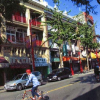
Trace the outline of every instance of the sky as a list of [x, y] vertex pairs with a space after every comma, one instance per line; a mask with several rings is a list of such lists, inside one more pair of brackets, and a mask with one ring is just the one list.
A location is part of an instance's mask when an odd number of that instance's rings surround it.
[[[84, 7], [78, 7], [75, 5], [73, 5], [75, 4], [70, 1], [72, 0], [60, 0], [60, 9], [64, 11], [67, 10], [65, 11], [70, 11], [71, 10], [71, 12], [69, 14], [69, 15], [74, 16], [81, 12], [81, 11], [84, 12], [84, 10], [85, 12]], [[99, 34], [100, 36], [100, 6], [97, 2], [97, 0], [93, 0], [91, 3], [92, 6], [96, 6], [95, 5], [97, 6], [95, 9], [96, 12], [99, 12], [96, 14], [90, 13], [91, 17], [92, 15], [95, 23], [96, 22], [95, 30], [96, 34]], [[54, 7], [54, 4], [52, 0], [46, 0], [44, 1], [48, 2], [49, 5], [53, 7]]]

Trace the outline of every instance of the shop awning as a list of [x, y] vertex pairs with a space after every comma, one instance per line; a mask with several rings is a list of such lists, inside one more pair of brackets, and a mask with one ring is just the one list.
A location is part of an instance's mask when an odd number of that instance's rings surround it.
[[30, 68], [30, 64], [12, 64], [11, 63], [10, 68]]
[[87, 59], [85, 58], [81, 58], [82, 61], [83, 59], [83, 61]]
[[4, 68], [9, 67], [9, 63], [4, 57], [0, 57], [0, 68]]
[[69, 61], [70, 59], [70, 57], [63, 56], [63, 61]]
[[96, 54], [91, 52], [91, 54], [90, 54], [92, 59], [95, 59], [96, 58]]
[[9, 63], [4, 57], [0, 57], [0, 63]]
[[78, 61], [80, 59], [76, 57], [69, 57], [63, 56], [63, 61], [67, 61], [71, 60], [74, 61]]

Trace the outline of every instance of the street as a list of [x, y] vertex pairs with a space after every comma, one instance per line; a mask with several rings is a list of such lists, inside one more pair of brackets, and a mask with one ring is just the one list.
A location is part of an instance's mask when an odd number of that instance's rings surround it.
[[[83, 74], [79, 75], [69, 79], [65, 79], [61, 81], [54, 82], [50, 82], [46, 84], [39, 87], [39, 89], [45, 91], [49, 93], [47, 94], [50, 98], [50, 100], [100, 100], [99, 96], [100, 97], [99, 93], [100, 95], [100, 83], [95, 82], [95, 80], [93, 74], [94, 73], [90, 73], [85, 75]], [[24, 90], [22, 91], [11, 91], [7, 92], [5, 91], [0, 93], [0, 100], [15, 100], [16, 96], [19, 94], [24, 92]], [[29, 87], [28, 89], [30, 89]]]

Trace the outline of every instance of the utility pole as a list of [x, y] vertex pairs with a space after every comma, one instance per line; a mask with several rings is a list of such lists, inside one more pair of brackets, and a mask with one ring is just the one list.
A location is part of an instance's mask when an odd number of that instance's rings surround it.
[[35, 66], [34, 53], [34, 47], [32, 42], [32, 38], [31, 25], [31, 20], [29, 20], [30, 29], [30, 33], [31, 45], [31, 53], [32, 65], [33, 71], [35, 71]]

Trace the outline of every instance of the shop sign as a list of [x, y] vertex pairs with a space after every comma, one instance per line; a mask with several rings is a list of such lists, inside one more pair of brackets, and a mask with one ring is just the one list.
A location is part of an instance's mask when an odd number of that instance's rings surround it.
[[36, 58], [35, 61], [35, 66], [37, 67], [44, 66], [48, 66], [47, 62], [45, 58]]
[[54, 62], [60, 62], [60, 59], [58, 58], [51, 58], [51, 61]]
[[63, 61], [69, 61], [70, 59], [70, 57], [63, 57]]
[[0, 68], [5, 68], [9, 67], [9, 64], [7, 63], [0, 63]]

